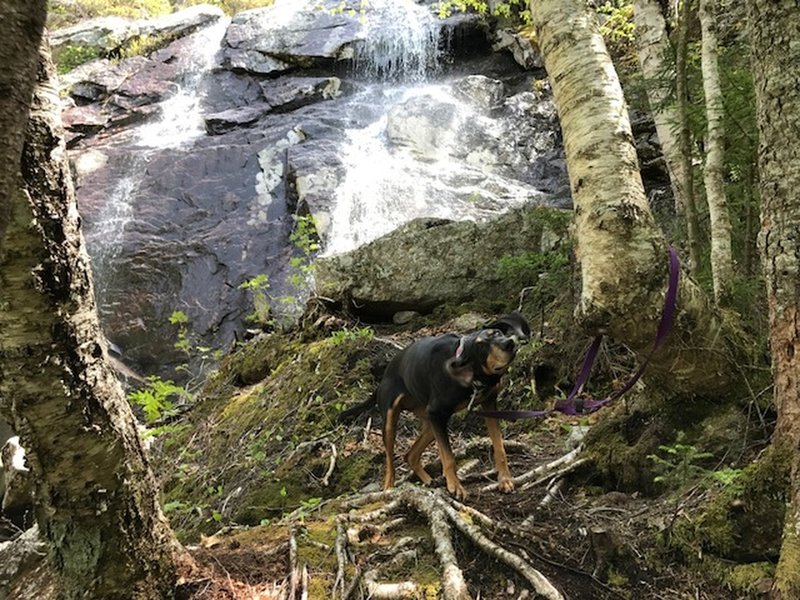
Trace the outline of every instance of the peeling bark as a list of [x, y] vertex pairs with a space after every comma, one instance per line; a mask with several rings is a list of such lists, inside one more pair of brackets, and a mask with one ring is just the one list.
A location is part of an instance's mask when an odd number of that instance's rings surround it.
[[[60, 121], [60, 106], [46, 41], [39, 56], [38, 81], [32, 101], [22, 158], [0, 166], [5, 183], [13, 170], [24, 183], [0, 198], [0, 214], [11, 215], [0, 241], [0, 416], [9, 420], [22, 438], [33, 475], [37, 520], [50, 549], [50, 561], [59, 577], [60, 598], [151, 599], [172, 597], [176, 543], [159, 507], [157, 487], [137, 435], [134, 417], [108, 364], [96, 314], [88, 258], [82, 238]], [[38, 49], [26, 45], [24, 50], [36, 58]], [[26, 122], [23, 117], [15, 126], [23, 130]]]
[[748, 0], [748, 20], [750, 31], [753, 71], [757, 102], [757, 116], [760, 140], [759, 151], [760, 190], [762, 203], [762, 227], [759, 240], [767, 287], [774, 386], [774, 398], [778, 419], [773, 443], [788, 444], [792, 458], [790, 504], [786, 513], [780, 559], [776, 570], [773, 597], [782, 600], [800, 598], [800, 376], [800, 321], [797, 316], [800, 299], [800, 137], [800, 42], [800, 13], [795, 3], [764, 0]]
[[688, 113], [688, 86], [687, 71], [688, 49], [688, 21], [691, 14], [691, 0], [681, 0], [677, 29], [676, 74], [676, 97], [681, 155], [683, 179], [682, 186], [686, 203], [685, 208], [685, 213], [687, 228], [687, 240], [689, 256], [689, 271], [694, 276], [698, 275], [700, 263], [700, 235], [699, 218], [696, 203], [692, 162], [692, 144]]
[[[578, 0], [539, 0], [531, 5], [532, 17], [553, 90], [562, 128], [575, 213], [577, 249], [582, 271], [582, 294], [580, 307], [586, 329], [606, 333], [632, 347], [641, 357], [651, 349], [664, 301], [668, 266], [667, 245], [651, 214], [640, 177], [632, 133], [620, 84], [592, 14]], [[649, 365], [649, 376], [660, 375], [661, 383], [670, 391], [718, 395], [738, 377], [730, 352], [735, 347], [730, 331], [691, 278], [682, 277], [678, 297], [679, 310], [670, 340]], [[702, 351], [703, 361], [696, 360]]]
[[724, 185], [724, 118], [725, 114], [719, 73], [716, 13], [717, 2], [713, 0], [700, 0], [700, 19], [702, 31], [702, 45], [701, 58], [707, 120], [706, 158], [704, 169], [704, 182], [709, 214], [711, 245], [710, 260], [713, 282], [714, 298], [717, 303], [723, 305], [728, 303], [733, 282], [733, 265], [731, 243], [731, 225]]
[[654, 0], [634, 0], [634, 18], [637, 53], [641, 70], [646, 81], [646, 88], [651, 111], [664, 158], [669, 175], [675, 203], [676, 211], [679, 215], [685, 215], [686, 199], [684, 165], [680, 148], [680, 143], [675, 134], [679, 121], [676, 107], [671, 98], [673, 94], [676, 77], [674, 65], [675, 52], [667, 34], [666, 23], [659, 4]]

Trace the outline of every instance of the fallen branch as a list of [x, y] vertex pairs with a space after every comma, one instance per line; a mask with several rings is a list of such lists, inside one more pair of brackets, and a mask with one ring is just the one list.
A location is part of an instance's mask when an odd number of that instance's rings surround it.
[[344, 580], [345, 574], [345, 568], [347, 560], [346, 553], [346, 533], [344, 519], [341, 517], [337, 519], [337, 532], [335, 544], [335, 552], [337, 560], [337, 570], [331, 596], [335, 599], [338, 588], [343, 599], [345, 596]]
[[415, 582], [408, 581], [397, 583], [380, 583], [376, 580], [378, 575], [376, 570], [372, 570], [364, 573], [364, 582], [367, 589], [368, 597], [375, 600], [394, 600], [419, 598], [421, 594], [419, 588]]
[[289, 577], [290, 583], [289, 588], [289, 600], [295, 600], [298, 582], [297, 571], [297, 543], [294, 526], [290, 529], [289, 548]]
[[335, 445], [333, 442], [329, 442], [331, 449], [331, 453], [329, 466], [327, 471], [321, 481], [321, 485], [327, 488], [330, 482], [330, 478], [335, 468], [337, 456], [337, 450]]
[[558, 478], [554, 478], [552, 483], [548, 486], [546, 495], [542, 499], [539, 503], [539, 507], [545, 507], [551, 503], [552, 501], [561, 490], [566, 480], [562, 477]]
[[563, 596], [546, 577], [519, 556], [494, 543], [483, 534], [478, 526], [469, 523], [459, 515], [455, 508], [444, 502], [439, 503], [457, 528], [475, 544], [485, 552], [503, 562], [517, 571], [531, 584], [536, 592], [548, 600], [564, 600]]
[[[551, 473], [564, 465], [568, 465], [576, 461], [578, 455], [582, 449], [582, 445], [559, 458], [546, 464], [539, 466], [532, 470], [512, 479], [513, 482], [517, 488], [530, 481], [542, 476], [542, 475]], [[497, 482], [484, 486], [480, 491], [491, 491], [498, 488]]]
[[443, 509], [446, 503], [436, 500], [441, 492], [428, 491], [415, 487], [407, 487], [401, 491], [401, 497], [426, 517], [429, 523], [436, 553], [442, 567], [443, 596], [445, 600], [470, 600], [465, 580], [462, 572], [458, 565], [453, 546], [450, 528], [447, 522], [447, 516]]
[[528, 490], [541, 484], [549, 480], [558, 479], [562, 479], [567, 474], [575, 470], [579, 467], [589, 462], [591, 460], [587, 458], [583, 458], [577, 460], [554, 472], [551, 472], [537, 480], [524, 484], [520, 489], [520, 491]]

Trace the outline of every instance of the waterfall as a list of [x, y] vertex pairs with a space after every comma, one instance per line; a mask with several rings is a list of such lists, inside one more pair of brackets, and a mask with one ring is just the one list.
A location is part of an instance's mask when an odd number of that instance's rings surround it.
[[109, 290], [114, 285], [115, 261], [121, 254], [126, 227], [135, 217], [134, 204], [137, 193], [146, 176], [147, 161], [152, 152], [183, 146], [205, 133], [201, 103], [203, 95], [198, 92], [204, 77], [215, 64], [215, 57], [230, 19], [220, 19], [215, 23], [192, 34], [190, 51], [191, 61], [186, 67], [187, 74], [182, 85], [176, 84], [178, 92], [160, 104], [160, 117], [137, 128], [134, 132], [133, 142], [135, 146], [126, 156], [122, 157], [121, 175], [111, 190], [102, 210], [98, 214], [87, 237], [93, 262], [96, 297], [101, 308]]
[[419, 5], [411, 0], [370, 0], [369, 5], [371, 10], [370, 16], [363, 19], [366, 23], [364, 43], [357, 47], [355, 53], [355, 72], [374, 80], [397, 80], [422, 82], [426, 80], [429, 74], [437, 70], [440, 50], [440, 39], [441, 23], [428, 7]]
[[215, 60], [221, 41], [230, 22], [229, 18], [221, 18], [212, 25], [204, 28], [193, 35], [189, 73], [185, 78], [183, 84], [176, 84], [177, 90], [175, 94], [160, 104], [160, 118], [139, 128], [137, 138], [139, 145], [151, 148], [165, 148], [181, 146], [205, 134], [205, 128], [201, 105], [203, 97], [199, 91], [204, 75], [216, 65]]

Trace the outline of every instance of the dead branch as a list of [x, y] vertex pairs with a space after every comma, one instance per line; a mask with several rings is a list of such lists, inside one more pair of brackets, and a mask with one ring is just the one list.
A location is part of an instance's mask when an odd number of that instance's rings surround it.
[[[528, 482], [553, 472], [563, 466], [568, 465], [576, 461], [578, 455], [582, 449], [582, 445], [559, 458], [546, 464], [540, 466], [517, 477], [513, 478], [515, 487], [519, 487]], [[480, 491], [491, 491], [498, 488], [497, 482], [484, 486]]]
[[401, 497], [403, 499], [426, 517], [429, 523], [434, 544], [442, 569], [443, 596], [445, 600], [470, 600], [465, 580], [462, 572], [458, 565], [452, 543], [451, 531], [447, 521], [447, 516], [443, 509], [447, 504], [437, 500], [441, 492], [424, 490], [416, 487], [406, 487], [400, 491]]
[[528, 490], [541, 484], [549, 480], [562, 479], [567, 474], [575, 470], [579, 467], [589, 462], [589, 458], [581, 458], [554, 472], [547, 473], [545, 476], [531, 482], [524, 484], [520, 489], [520, 491]]
[[364, 582], [366, 586], [369, 598], [376, 600], [395, 600], [416, 598], [420, 597], [420, 590], [416, 583], [409, 581], [398, 583], [380, 583], [376, 580], [378, 575], [376, 570], [369, 570], [364, 575]]
[[298, 582], [297, 571], [297, 543], [294, 526], [290, 529], [289, 548], [289, 576], [290, 580], [289, 591], [289, 600], [295, 600]]
[[301, 600], [308, 600], [308, 572], [307, 565], [304, 564], [301, 576]]
[[331, 453], [329, 466], [327, 471], [321, 481], [321, 485], [324, 487], [328, 486], [330, 482], [330, 478], [335, 468], [337, 456], [337, 448], [333, 442], [329, 442], [331, 449]]
[[545, 507], [551, 503], [560, 492], [566, 480], [562, 477], [554, 478], [552, 483], [548, 486], [546, 495], [542, 499], [539, 503], [539, 507]]
[[395, 490], [386, 490], [383, 491], [367, 493], [356, 496], [350, 500], [343, 503], [341, 508], [346, 511], [359, 508], [372, 503], [383, 501], [391, 499]]
[[337, 520], [337, 532], [335, 544], [335, 552], [337, 559], [337, 570], [332, 592], [332, 596], [334, 599], [338, 588], [343, 599], [346, 592], [344, 586], [345, 566], [347, 561], [346, 552], [346, 535], [344, 521], [340, 516]]
[[546, 577], [519, 556], [494, 543], [483, 534], [478, 526], [469, 523], [451, 506], [446, 502], [439, 503], [457, 528], [474, 543], [485, 552], [503, 562], [520, 573], [533, 587], [536, 592], [548, 600], [564, 600], [563, 596]]

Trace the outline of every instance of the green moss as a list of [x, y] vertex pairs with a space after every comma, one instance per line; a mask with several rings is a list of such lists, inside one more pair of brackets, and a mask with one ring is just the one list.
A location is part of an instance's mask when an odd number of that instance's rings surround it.
[[98, 49], [82, 45], [69, 45], [59, 50], [55, 58], [57, 73], [62, 75], [74, 69], [83, 64], [100, 57], [100, 53]]
[[[161, 471], [171, 473], [164, 485], [166, 501], [201, 508], [204, 514], [224, 511], [221, 523], [185, 518], [172, 522], [190, 538], [215, 526], [226, 523], [257, 524], [266, 519], [275, 519], [300, 507], [311, 498], [329, 498], [359, 489], [375, 476], [374, 452], [364, 450], [345, 437], [346, 429], [338, 423], [338, 415], [345, 406], [365, 400], [377, 384], [376, 377], [381, 371], [375, 364], [385, 364], [389, 351], [386, 346], [365, 335], [342, 336], [333, 344], [329, 338], [302, 343], [287, 335], [272, 334], [259, 339], [226, 359], [212, 382], [206, 388], [191, 415], [192, 428], [177, 434], [169, 443], [182, 449], [178, 456], [161, 456]], [[331, 443], [337, 447], [336, 467], [327, 486], [320, 484], [330, 465]], [[259, 373], [266, 375], [261, 381], [253, 382]]]
[[765, 579], [770, 579], [773, 577], [775, 568], [773, 564], [768, 562], [753, 563], [738, 565], [731, 569], [726, 581], [733, 591], [745, 594], [757, 592], [759, 584], [763, 583]]

